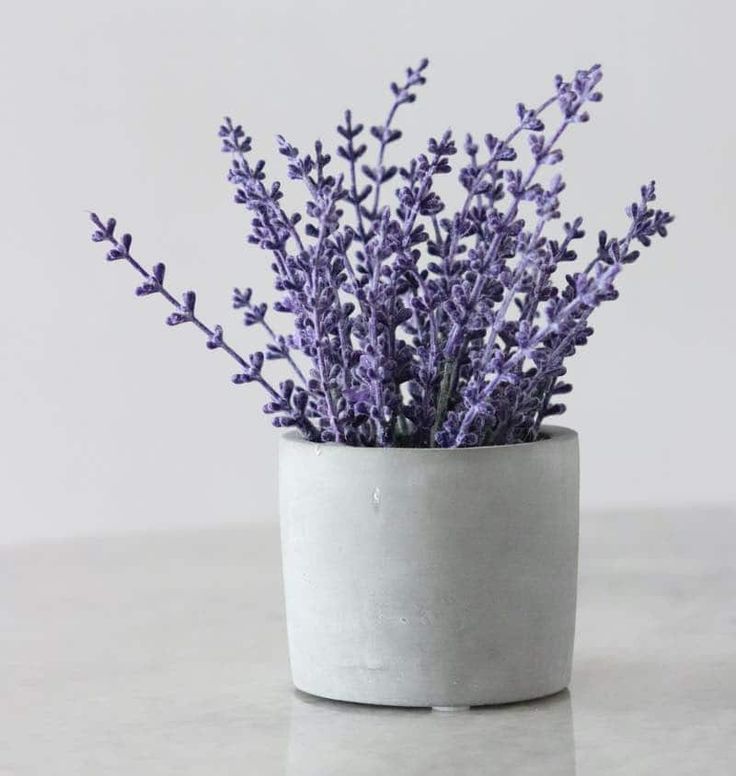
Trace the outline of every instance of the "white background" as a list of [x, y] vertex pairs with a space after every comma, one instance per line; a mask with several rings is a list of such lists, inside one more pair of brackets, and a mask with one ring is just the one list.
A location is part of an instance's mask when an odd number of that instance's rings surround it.
[[[548, 95], [554, 73], [603, 62], [605, 97], [588, 125], [574, 128], [565, 142], [565, 217], [585, 216], [591, 251], [598, 228], [623, 229], [623, 209], [646, 179], [657, 178], [661, 205], [678, 214], [669, 238], [649, 249], [621, 280], [622, 298], [596, 316], [596, 336], [570, 367], [575, 387], [564, 422], [580, 430], [583, 454], [583, 505], [587, 508], [722, 506], [736, 501], [733, 455], [734, 385], [732, 298], [736, 288], [733, 245], [734, 179], [733, 22], [727, 4], [714, 2], [414, 2], [194, 1], [4, 3], [0, 28], [0, 262], [0, 542], [82, 533], [267, 519], [276, 515], [276, 434], [260, 411], [263, 398], [254, 387], [230, 385], [231, 366], [222, 353], [208, 353], [193, 327], [166, 328], [166, 307], [160, 298], [134, 299], [135, 276], [124, 264], [106, 265], [101, 248], [88, 242], [87, 208], [116, 215], [146, 265], [165, 259], [173, 289], [197, 288], [203, 318], [222, 323], [243, 349], [260, 346], [260, 333], [243, 329], [228, 303], [232, 286], [254, 285], [261, 298], [272, 300], [267, 258], [244, 242], [248, 216], [233, 204], [215, 131], [223, 113], [240, 119], [279, 178], [286, 177], [273, 149], [274, 133], [283, 132], [299, 146], [321, 137], [332, 145], [335, 125], [348, 105], [368, 124], [379, 123], [388, 105], [388, 83], [425, 55], [431, 59], [428, 84], [397, 121], [406, 138], [391, 149], [398, 162], [421, 151], [427, 137], [445, 130], [505, 133], [513, 121], [516, 100], [534, 104]], [[303, 203], [292, 187], [291, 209]]]

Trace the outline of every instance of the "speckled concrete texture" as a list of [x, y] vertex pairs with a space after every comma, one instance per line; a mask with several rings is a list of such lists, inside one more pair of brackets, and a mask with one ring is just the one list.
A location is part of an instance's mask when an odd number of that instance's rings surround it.
[[280, 502], [286, 606], [292, 674], [296, 688], [322, 697], [374, 704], [445, 707], [507, 703], [548, 695], [566, 688], [570, 679], [575, 617], [578, 535], [578, 435], [562, 427], [549, 427], [539, 442], [511, 446], [452, 450], [430, 449], [369, 449], [307, 443], [291, 433], [284, 436], [280, 449]]

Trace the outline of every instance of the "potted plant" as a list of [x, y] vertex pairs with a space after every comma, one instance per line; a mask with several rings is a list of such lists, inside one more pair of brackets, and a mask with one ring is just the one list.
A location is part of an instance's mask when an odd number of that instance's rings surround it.
[[[560, 141], [569, 127], [589, 121], [589, 107], [600, 100], [600, 66], [578, 71], [569, 81], [557, 75], [551, 95], [535, 108], [517, 104], [515, 127], [504, 137], [464, 138], [458, 210], [449, 214], [435, 183], [449, 173], [458, 148], [449, 129], [401, 167], [389, 163], [389, 150], [402, 134], [394, 122], [399, 107], [412, 102], [425, 79], [426, 59], [391, 86], [392, 100], [386, 119], [368, 131], [346, 111], [335, 161], [318, 140], [307, 155], [279, 135], [278, 150], [285, 157], [289, 177], [306, 186], [305, 214], [286, 211], [279, 182], [267, 183], [264, 162], [252, 159], [250, 136], [228, 118], [219, 129], [237, 202], [251, 213], [249, 240], [270, 254], [279, 298], [272, 307], [293, 322], [287, 334], [280, 334], [250, 289], [234, 290], [233, 303], [247, 326], [260, 326], [269, 337], [265, 350], [243, 357], [225, 338], [221, 325], [208, 326], [197, 315], [193, 290], [178, 297], [169, 290], [161, 262], [149, 270], [132, 254], [130, 234], [117, 235], [116, 222], [93, 215], [93, 240], [109, 244], [107, 259], [126, 261], [142, 276], [137, 295], [162, 295], [172, 307], [168, 325], [192, 324], [205, 335], [207, 348], [224, 351], [236, 364], [235, 384], [257, 383], [266, 394], [265, 411], [281, 429], [279, 481], [285, 596], [293, 682], [301, 690], [325, 697], [366, 703], [453, 708], [534, 698], [564, 689], [570, 680], [575, 615], [578, 525], [578, 444], [576, 432], [544, 422], [564, 411], [566, 360], [591, 338], [590, 316], [602, 303], [617, 298], [616, 277], [656, 235], [665, 236], [673, 216], [654, 207], [654, 182], [641, 187], [639, 199], [627, 208], [628, 228], [617, 238], [601, 231], [594, 251], [577, 271], [560, 272], [578, 258], [574, 246], [584, 235], [580, 217], [547, 234], [560, 218], [561, 177], [550, 170], [562, 160]], [[283, 360], [293, 376], [276, 384], [264, 372], [265, 360]], [[529, 163], [518, 161], [516, 144], [528, 140]], [[368, 133], [376, 142], [371, 155], [363, 139]]]

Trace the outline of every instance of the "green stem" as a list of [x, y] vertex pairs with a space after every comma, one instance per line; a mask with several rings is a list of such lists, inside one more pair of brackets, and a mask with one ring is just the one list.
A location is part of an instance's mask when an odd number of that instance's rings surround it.
[[444, 361], [442, 378], [438, 397], [437, 408], [435, 419], [430, 436], [430, 446], [435, 448], [436, 444], [435, 439], [437, 433], [444, 423], [455, 375], [456, 361]]

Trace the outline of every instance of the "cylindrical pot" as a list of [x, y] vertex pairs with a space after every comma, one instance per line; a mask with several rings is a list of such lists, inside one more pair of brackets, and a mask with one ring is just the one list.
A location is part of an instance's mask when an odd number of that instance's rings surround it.
[[549, 695], [565, 688], [570, 681], [576, 608], [579, 482], [577, 433], [561, 427], [545, 427], [537, 442], [506, 446], [453, 449], [363, 448], [310, 443], [289, 432], [280, 439], [279, 488], [284, 585], [291, 671], [295, 687], [310, 694], [340, 700], [383, 705], [449, 707], [505, 703]]

